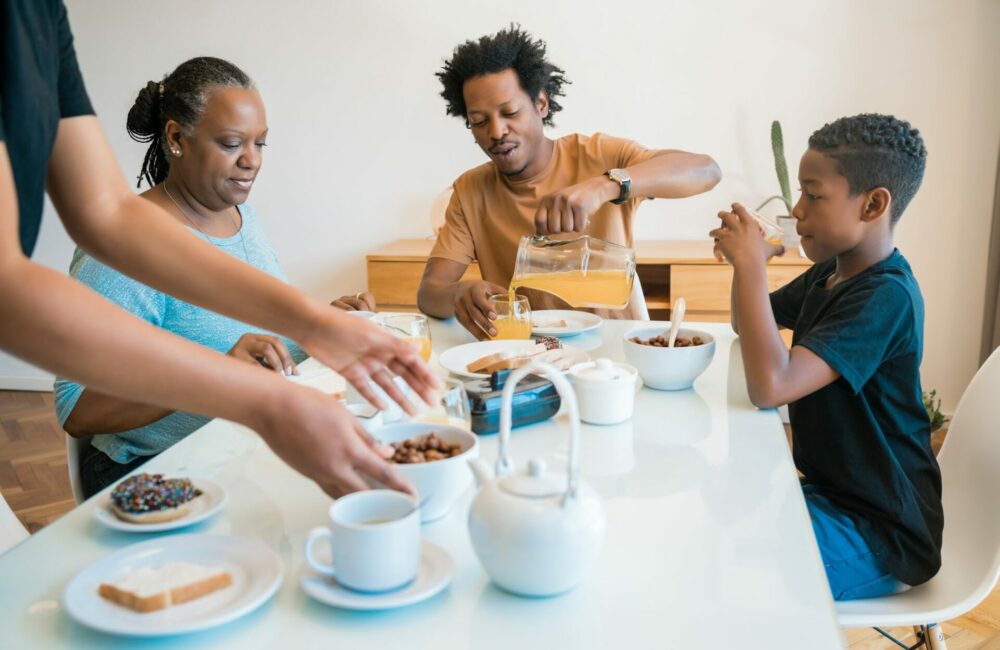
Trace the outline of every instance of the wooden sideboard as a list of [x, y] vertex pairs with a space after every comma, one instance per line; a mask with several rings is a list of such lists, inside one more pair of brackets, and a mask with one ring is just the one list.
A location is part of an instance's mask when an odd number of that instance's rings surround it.
[[[672, 241], [650, 240], [635, 242], [638, 272], [651, 318], [655, 320], [669, 320], [671, 302], [682, 295], [686, 301], [687, 320], [729, 321], [732, 269], [728, 264], [714, 260], [711, 241]], [[366, 255], [368, 290], [374, 294], [380, 309], [399, 311], [416, 311], [417, 292], [426, 262], [434, 242], [430, 239], [405, 239], [395, 241]], [[767, 265], [769, 287], [773, 290], [787, 283], [810, 266], [811, 262], [794, 252], [772, 260]], [[462, 279], [476, 279], [480, 277], [477, 264], [472, 263]]]

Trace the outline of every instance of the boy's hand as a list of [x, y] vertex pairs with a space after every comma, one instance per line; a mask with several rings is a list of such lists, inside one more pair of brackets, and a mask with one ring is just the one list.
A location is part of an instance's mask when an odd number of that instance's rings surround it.
[[732, 212], [722, 211], [717, 214], [723, 222], [723, 226], [708, 233], [715, 239], [715, 250], [717, 255], [721, 254], [734, 267], [748, 262], [765, 261], [775, 255], [781, 255], [784, 251], [783, 247], [768, 243], [764, 238], [758, 223], [740, 203], [734, 203]]

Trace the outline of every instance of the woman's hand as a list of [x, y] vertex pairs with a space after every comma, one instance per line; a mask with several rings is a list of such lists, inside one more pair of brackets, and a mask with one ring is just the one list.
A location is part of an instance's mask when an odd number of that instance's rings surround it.
[[277, 336], [254, 333], [247, 333], [240, 337], [236, 343], [226, 354], [240, 360], [266, 367], [284, 375], [298, 374], [298, 370], [284, 342]]
[[353, 295], [340, 297], [331, 303], [331, 305], [340, 309], [347, 311], [375, 311], [376, 307], [376, 301], [374, 295], [369, 292], [360, 292]]

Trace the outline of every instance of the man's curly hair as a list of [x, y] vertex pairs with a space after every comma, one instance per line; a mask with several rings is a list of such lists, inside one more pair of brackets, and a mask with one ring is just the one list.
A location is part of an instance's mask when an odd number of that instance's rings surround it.
[[452, 56], [436, 74], [444, 88], [440, 95], [446, 100], [446, 114], [467, 119], [467, 110], [463, 93], [463, 84], [470, 78], [513, 69], [518, 76], [521, 88], [534, 100], [543, 88], [548, 95], [549, 109], [548, 114], [542, 122], [551, 127], [553, 115], [562, 109], [556, 98], [563, 95], [563, 85], [571, 83], [565, 78], [563, 70], [545, 59], [546, 45], [541, 39], [534, 39], [517, 24], [512, 24], [509, 28], [500, 31], [493, 35], [483, 36], [477, 41], [469, 40], [455, 48]]
[[886, 188], [891, 194], [891, 225], [895, 224], [921, 185], [926, 163], [927, 151], [920, 133], [907, 122], [889, 115], [873, 114], [862, 114], [851, 117], [844, 117], [825, 125], [809, 137], [809, 147], [837, 160], [839, 173], [847, 179], [852, 196], [880, 187]]

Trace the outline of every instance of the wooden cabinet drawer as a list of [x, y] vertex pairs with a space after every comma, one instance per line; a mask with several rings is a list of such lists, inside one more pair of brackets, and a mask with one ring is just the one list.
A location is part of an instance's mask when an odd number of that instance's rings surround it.
[[[670, 267], [670, 283], [671, 303], [679, 298], [684, 296], [689, 314], [724, 314], [727, 321], [730, 308], [730, 291], [733, 275], [732, 269], [728, 264], [710, 265], [691, 265], [677, 264]], [[768, 289], [772, 291], [786, 284], [804, 271], [804, 267], [772, 265], [767, 267]]]
[[[417, 294], [426, 263], [419, 261], [367, 261], [368, 290], [374, 294], [379, 309], [390, 307], [397, 308], [417, 308]], [[471, 264], [461, 280], [480, 279], [478, 265]]]

